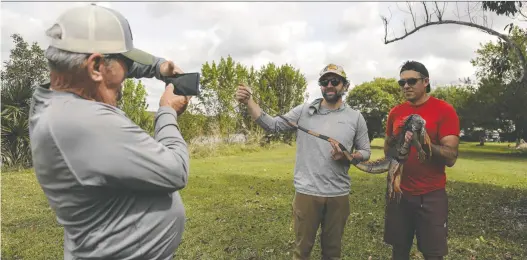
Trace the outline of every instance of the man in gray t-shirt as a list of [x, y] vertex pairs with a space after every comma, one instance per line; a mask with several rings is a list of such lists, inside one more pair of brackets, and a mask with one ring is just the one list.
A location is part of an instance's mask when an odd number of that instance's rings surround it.
[[121, 95], [123, 81], [127, 78], [160, 78], [183, 72], [172, 62], [155, 57], [133, 47], [132, 35], [127, 21], [122, 15], [113, 10], [93, 5], [74, 8], [66, 11], [46, 33], [52, 40], [45, 54], [51, 70], [49, 83], [37, 86], [32, 98], [29, 122], [29, 129], [33, 160], [36, 176], [58, 221], [64, 228], [64, 259], [172, 259], [175, 252], [181, 241], [185, 222], [185, 210], [178, 191], [187, 185], [189, 170], [189, 155], [186, 143], [180, 134], [177, 121], [178, 115], [184, 112], [189, 101], [187, 97], [173, 95], [173, 85], [167, 87], [161, 98], [155, 120], [155, 134], [153, 138], [128, 118], [116, 105]]
[[[350, 212], [348, 195], [350, 191], [350, 178], [348, 174], [350, 162], [340, 149], [327, 141], [298, 130], [296, 142], [297, 146], [296, 161], [294, 172], [294, 186], [296, 191], [293, 203], [294, 227], [296, 238], [294, 254], [294, 259], [309, 259], [319, 225], [321, 225], [321, 246], [323, 259], [338, 259], [341, 255], [341, 240], [346, 222]], [[349, 88], [349, 82], [342, 67], [330, 63], [320, 73], [319, 83], [323, 97], [312, 102], [297, 106], [284, 115], [287, 120], [304, 128], [335, 139], [349, 151], [356, 150], [352, 155], [354, 159], [362, 161], [368, 160], [371, 154], [367, 126], [362, 114], [345, 104], [342, 99], [342, 95]], [[264, 129], [273, 132], [297, 130], [280, 117], [272, 117], [262, 111], [252, 98], [250, 87], [240, 85], [236, 94], [236, 99], [240, 102], [246, 104], [253, 120]]]

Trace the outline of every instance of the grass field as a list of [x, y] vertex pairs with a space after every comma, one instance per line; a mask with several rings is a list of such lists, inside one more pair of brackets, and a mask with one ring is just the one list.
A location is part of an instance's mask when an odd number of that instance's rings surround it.
[[[291, 229], [291, 204], [293, 196], [292, 177], [295, 148], [287, 146], [279, 146], [271, 149], [231, 150], [229, 155], [205, 158], [198, 153], [191, 163], [191, 176], [187, 188], [181, 192], [186, 208], [188, 218], [183, 242], [176, 255], [176, 259], [291, 259], [291, 252], [294, 236]], [[449, 245], [450, 253], [446, 259], [460, 260], [467, 259], [527, 259], [527, 157], [510, 153], [505, 144], [488, 144], [481, 148], [474, 143], [462, 144], [460, 158], [455, 166], [447, 170], [448, 178], [447, 190], [449, 195]], [[2, 173], [2, 259], [62, 259], [62, 228], [58, 226], [32, 171]], [[353, 169], [349, 172], [352, 178], [351, 211], [343, 241], [343, 259], [389, 259], [390, 248], [382, 243], [385, 175], [369, 175]], [[380, 139], [373, 142], [373, 159], [381, 157]], [[320, 259], [318, 240], [313, 252], [313, 259]], [[414, 246], [412, 259], [423, 259]]]

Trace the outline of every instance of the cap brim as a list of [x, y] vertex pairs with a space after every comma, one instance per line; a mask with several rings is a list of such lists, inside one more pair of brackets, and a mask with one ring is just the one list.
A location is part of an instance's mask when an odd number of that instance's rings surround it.
[[331, 74], [337, 75], [341, 77], [344, 77], [338, 73], [339, 72], [328, 70], [330, 71], [326, 71], [320, 74], [319, 73], [319, 78], [323, 77], [324, 75]]
[[128, 52], [122, 53], [122, 55], [134, 61], [135, 62], [145, 65], [151, 65], [153, 64], [155, 60], [155, 56], [152, 55], [146, 52], [136, 48], [134, 48]]

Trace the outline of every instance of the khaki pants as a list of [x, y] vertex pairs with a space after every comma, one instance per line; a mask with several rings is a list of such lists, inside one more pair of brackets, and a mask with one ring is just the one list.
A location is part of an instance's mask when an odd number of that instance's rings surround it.
[[302, 194], [297, 192], [293, 201], [293, 218], [294, 230], [296, 237], [293, 259], [298, 260], [309, 259], [315, 240], [319, 225], [321, 226], [321, 243], [322, 259], [327, 260], [341, 259], [341, 241], [347, 219], [350, 213], [349, 195], [336, 197], [319, 197]]

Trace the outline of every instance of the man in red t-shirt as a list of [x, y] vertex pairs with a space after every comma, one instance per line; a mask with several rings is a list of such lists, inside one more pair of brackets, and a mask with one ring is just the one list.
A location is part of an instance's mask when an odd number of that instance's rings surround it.
[[[448, 253], [447, 244], [447, 234], [448, 198], [445, 190], [446, 178], [445, 170], [446, 166], [451, 167], [455, 164], [458, 154], [459, 134], [459, 120], [454, 108], [446, 102], [429, 95], [430, 88], [428, 71], [423, 64], [413, 61], [408, 61], [401, 67], [399, 84], [407, 101], [393, 108], [389, 113], [386, 130], [385, 153], [388, 153], [389, 147], [394, 141], [392, 137], [398, 133], [398, 127], [403, 119], [410, 114], [418, 114], [426, 120], [426, 130], [432, 142], [432, 160], [421, 164], [417, 158], [416, 150], [413, 146], [404, 165], [400, 186], [404, 194], [399, 202], [388, 199], [386, 207], [384, 241], [392, 246], [393, 260], [408, 259], [415, 233], [417, 240], [418, 249], [423, 253], [425, 260], [440, 260]], [[405, 134], [406, 139], [411, 138], [411, 132]]]

